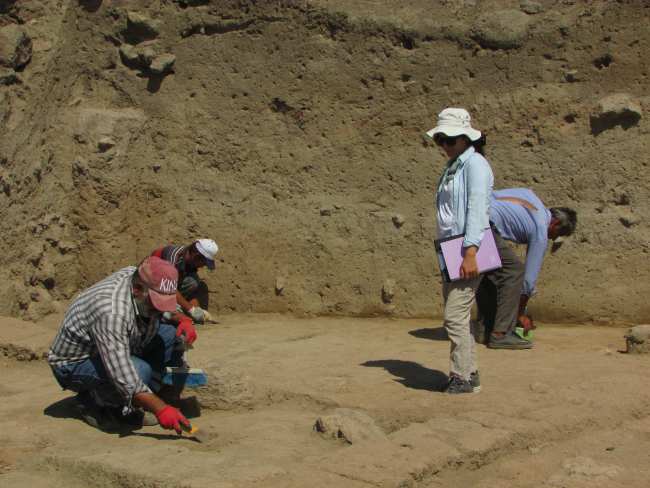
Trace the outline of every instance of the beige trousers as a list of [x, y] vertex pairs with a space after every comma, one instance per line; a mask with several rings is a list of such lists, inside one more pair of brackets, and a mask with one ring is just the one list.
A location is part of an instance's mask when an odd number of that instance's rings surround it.
[[470, 374], [478, 369], [477, 354], [471, 320], [471, 310], [478, 287], [483, 277], [482, 274], [475, 278], [470, 280], [461, 279], [450, 283], [443, 283], [443, 296], [445, 304], [445, 316], [444, 325], [451, 341], [450, 358], [450, 372], [457, 375], [466, 380], [470, 380]]

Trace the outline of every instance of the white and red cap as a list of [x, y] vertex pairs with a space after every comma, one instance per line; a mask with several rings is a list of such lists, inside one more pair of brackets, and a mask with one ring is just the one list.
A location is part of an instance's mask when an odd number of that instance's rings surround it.
[[214, 270], [215, 268], [214, 258], [218, 251], [218, 246], [213, 240], [209, 239], [198, 239], [196, 243], [197, 250], [205, 257], [207, 266], [209, 270]]
[[156, 257], [148, 257], [139, 265], [138, 272], [142, 281], [149, 289], [149, 295], [154, 306], [158, 310], [162, 312], [177, 312], [176, 292], [178, 277], [178, 270], [169, 262]]

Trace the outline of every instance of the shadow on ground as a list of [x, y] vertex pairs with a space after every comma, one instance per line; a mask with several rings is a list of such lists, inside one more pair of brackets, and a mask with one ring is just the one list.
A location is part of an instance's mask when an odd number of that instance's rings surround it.
[[410, 331], [409, 334], [415, 337], [419, 338], [432, 340], [439, 341], [449, 341], [447, 330], [443, 327], [438, 327], [436, 328], [426, 328]]
[[[43, 411], [44, 415], [54, 418], [63, 419], [61, 418], [78, 420], [81, 428], [93, 429], [86, 424], [77, 410], [74, 396], [60, 400], [48, 406]], [[117, 435], [121, 438], [125, 437], [134, 436], [148, 437], [159, 440], [174, 440], [183, 439], [200, 442], [193, 437], [186, 434], [179, 435], [172, 431], [162, 431], [159, 433], [137, 432], [143, 427], [132, 425], [122, 422], [121, 426], [118, 430], [110, 431], [102, 431], [108, 434]]]
[[638, 125], [640, 118], [639, 114], [628, 114], [628, 115], [611, 119], [601, 120], [600, 118], [592, 116], [590, 119], [591, 130], [595, 137], [605, 131], [613, 129], [618, 126], [619, 126], [625, 131]]
[[45, 408], [43, 412], [44, 415], [55, 418], [62, 418], [81, 419], [81, 417], [77, 410], [74, 396], [70, 396], [54, 403]]
[[409, 388], [432, 391], [442, 391], [448, 382], [448, 376], [444, 373], [440, 371], [426, 368], [418, 363], [410, 361], [394, 360], [377, 360], [361, 363], [362, 366], [383, 368], [391, 374], [403, 378], [394, 380]]
[[201, 443], [195, 438], [187, 434], [178, 434], [174, 431], [163, 431], [159, 434], [140, 432], [136, 432], [132, 429], [130, 430], [122, 428], [118, 431], [110, 432], [111, 433], [118, 433], [120, 438], [135, 436], [140, 437], [144, 437], [161, 441], [170, 441], [187, 440], [196, 443]]
[[[71, 396], [55, 402], [44, 409], [43, 414], [50, 417], [60, 419], [71, 419], [79, 421], [79, 428], [83, 428], [94, 429], [85, 423], [77, 409], [74, 396]], [[102, 431], [109, 434], [117, 434], [121, 437], [125, 437], [131, 435], [136, 435], [133, 431], [141, 428], [141, 427], [124, 423], [123, 422], [119, 430], [111, 431]], [[144, 434], [149, 436], [151, 434]]]

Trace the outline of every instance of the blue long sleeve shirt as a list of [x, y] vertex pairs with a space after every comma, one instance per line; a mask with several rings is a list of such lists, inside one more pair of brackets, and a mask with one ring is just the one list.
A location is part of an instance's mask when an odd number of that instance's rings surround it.
[[[459, 157], [460, 164], [453, 178], [453, 202], [454, 214], [452, 226], [452, 235], [464, 234], [463, 247], [475, 246], [480, 248], [485, 230], [489, 226], [490, 204], [494, 180], [491, 168], [487, 160], [471, 146]], [[440, 203], [437, 195], [437, 205], [439, 210]]]
[[[548, 227], [551, 221], [551, 214], [540, 200], [531, 190], [520, 188], [497, 191], [493, 191], [490, 214], [490, 220], [496, 227], [503, 238], [519, 244], [528, 244], [528, 249], [525, 264], [525, 277], [521, 293], [530, 297], [535, 294], [534, 288], [540, 272], [548, 243]], [[532, 210], [519, 203], [498, 199], [503, 197], [523, 199], [538, 210]]]

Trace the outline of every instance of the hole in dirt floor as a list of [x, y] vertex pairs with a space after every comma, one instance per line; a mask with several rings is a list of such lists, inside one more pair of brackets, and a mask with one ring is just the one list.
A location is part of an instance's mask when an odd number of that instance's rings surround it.
[[401, 43], [402, 47], [408, 50], [411, 50], [415, 48], [415, 43], [413, 38], [407, 37], [405, 37], [401, 39]]
[[119, 32], [125, 43], [134, 46], [142, 42], [154, 40], [158, 37], [158, 32], [141, 26], [135, 26], [134, 24], [127, 20], [127, 27]]
[[103, 2], [102, 0], [79, 0], [79, 4], [85, 12], [94, 13], [98, 11], [101, 7]]
[[181, 0], [177, 3], [181, 9], [186, 9], [189, 7], [197, 7], [206, 6], [210, 4], [210, 0]]
[[16, 67], [14, 70], [15, 72], [20, 73], [24, 72], [25, 69], [29, 63], [29, 61], [24, 64]]
[[269, 107], [273, 112], [278, 113], [286, 114], [286, 113], [295, 111], [295, 108], [289, 105], [283, 100], [279, 98], [275, 98], [269, 105]]
[[597, 136], [605, 131], [613, 129], [619, 126], [625, 131], [633, 127], [638, 125], [640, 118], [639, 116], [630, 116], [626, 117], [622, 117], [612, 120], [600, 120], [592, 116], [590, 120], [591, 131], [594, 136]]
[[602, 70], [605, 67], [609, 67], [610, 65], [614, 60], [613, 56], [609, 54], [600, 57], [595, 60], [594, 61], [594, 65], [598, 70]]

